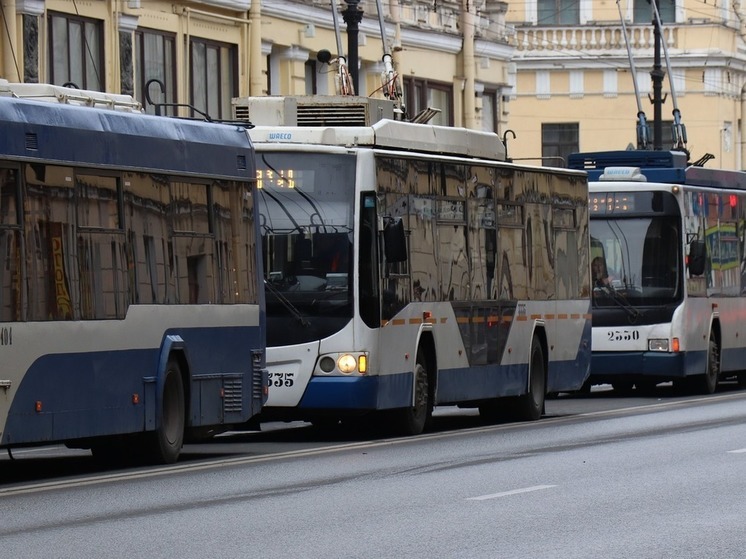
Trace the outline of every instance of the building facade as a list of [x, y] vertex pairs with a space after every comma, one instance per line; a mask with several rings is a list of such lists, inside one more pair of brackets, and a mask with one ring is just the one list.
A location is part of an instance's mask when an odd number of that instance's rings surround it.
[[[508, 85], [507, 68], [513, 52], [509, 31], [504, 22], [508, 4], [495, 0], [381, 0], [386, 39], [381, 40], [381, 27], [376, 0], [349, 2], [324, 0], [204, 0], [192, 2], [151, 0], [2, 0], [2, 14], [7, 30], [2, 39], [2, 77], [10, 81], [45, 82], [136, 96], [152, 113], [155, 104], [189, 104], [215, 118], [230, 118], [231, 98], [252, 95], [326, 94], [335, 92], [335, 69], [316, 58], [323, 48], [338, 56], [333, 12], [336, 16], [343, 51], [347, 51], [347, 19], [354, 8], [359, 20], [358, 49], [358, 94], [382, 96], [383, 53], [389, 53], [402, 81], [408, 115], [413, 115], [430, 105], [441, 109], [432, 122], [495, 130], [505, 126], [500, 106]], [[187, 109], [170, 106], [161, 110], [184, 113]]]
[[[679, 109], [693, 159], [711, 153], [723, 168], [744, 168], [743, 115], [746, 108], [746, 0], [658, 0], [665, 49], [656, 49], [650, 0], [527, 0], [522, 2], [489, 0], [235, 0], [1, 0], [0, 76], [10, 81], [45, 82], [136, 96], [150, 113], [159, 110], [183, 115], [195, 113], [179, 105], [189, 105], [213, 118], [230, 118], [234, 96], [328, 94], [336, 92], [335, 67], [318, 59], [324, 48], [336, 59], [339, 40], [343, 55], [349, 54], [347, 19], [359, 19], [356, 94], [382, 97], [383, 54], [389, 52], [403, 87], [403, 102], [410, 117], [430, 106], [441, 110], [430, 122], [496, 131], [507, 140], [508, 155], [515, 160], [561, 166], [570, 152], [635, 147], [638, 112], [643, 112], [654, 131], [655, 112], [649, 98], [653, 91], [650, 74], [658, 50], [663, 74], [660, 136], [650, 139], [671, 148], [673, 108]], [[381, 36], [378, 4], [382, 6], [385, 40]], [[335, 35], [334, 14], [341, 34]]]
[[[513, 65], [517, 76], [512, 90], [508, 123], [517, 136], [511, 151], [512, 156], [549, 164], [561, 164], [570, 152], [621, 149], [637, 145], [638, 110], [643, 112], [652, 130], [656, 120], [652, 77], [657, 51], [661, 60], [662, 90], [660, 96], [661, 148], [666, 149], [673, 147], [672, 128], [674, 109], [678, 108], [687, 134], [687, 147], [693, 162], [708, 153], [716, 159], [709, 165], [731, 169], [744, 169], [744, 116], [746, 109], [746, 3], [742, 0], [656, 0], [663, 29], [660, 48], [656, 49], [651, 4], [646, 0], [546, 0], [529, 0], [525, 2], [510, 2], [507, 20], [515, 26]], [[631, 49], [631, 64], [626, 45]]]

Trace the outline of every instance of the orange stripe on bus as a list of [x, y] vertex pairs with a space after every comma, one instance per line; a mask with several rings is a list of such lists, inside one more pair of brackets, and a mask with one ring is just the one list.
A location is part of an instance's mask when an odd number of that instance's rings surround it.
[[568, 318], [568, 315], [564, 313], [561, 313], [557, 315], [557, 318], [560, 320], [564, 320]]
[[553, 320], [555, 319], [555, 315], [553, 314], [546, 314], [545, 317], [548, 320]]
[[390, 322], [394, 325], [404, 325], [406, 324], [406, 320], [404, 319], [394, 319]]
[[462, 324], [468, 324], [469, 322], [469, 318], [467, 317], [457, 317], [456, 320], [457, 323]]
[[419, 318], [410, 318], [409, 320], [409, 324], [411, 324], [418, 325], [423, 323], [423, 320]]
[[542, 317], [542, 315], [540, 314], [532, 314], [531, 317], [532, 320], [540, 320]]
[[528, 317], [524, 315], [520, 315], [516, 317], [516, 320], [521, 321], [527, 321], [528, 319]]

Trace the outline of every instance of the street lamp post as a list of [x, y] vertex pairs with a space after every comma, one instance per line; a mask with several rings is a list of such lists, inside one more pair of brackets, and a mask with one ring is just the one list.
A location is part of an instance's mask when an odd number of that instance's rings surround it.
[[[654, 12], [653, 15], [654, 37], [654, 62], [652, 71], [650, 73], [652, 81], [653, 96], [652, 101], [654, 110], [653, 141], [653, 150], [662, 150], [662, 106], [665, 100], [662, 94], [662, 86], [665, 75], [661, 62], [661, 30]], [[650, 0], [654, 3], [653, 8], [657, 11], [658, 0]]]
[[347, 26], [348, 48], [348, 67], [354, 91], [359, 93], [358, 80], [358, 38], [359, 26], [363, 17], [363, 9], [359, 5], [360, 0], [345, 0], [347, 7], [342, 12], [343, 18]]

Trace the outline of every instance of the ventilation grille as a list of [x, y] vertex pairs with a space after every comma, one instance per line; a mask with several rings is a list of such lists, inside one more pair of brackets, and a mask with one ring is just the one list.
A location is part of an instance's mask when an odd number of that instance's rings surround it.
[[224, 392], [223, 406], [225, 414], [232, 413], [241, 413], [243, 408], [243, 384], [242, 379], [238, 378], [239, 379], [225, 379], [223, 384]]
[[263, 403], [265, 395], [266, 370], [263, 369], [265, 359], [263, 350], [252, 350], [252, 402], [256, 402]]
[[38, 136], [34, 133], [27, 133], [25, 137], [25, 146], [27, 150], [31, 150], [36, 151], [38, 150]]
[[233, 98], [233, 117], [239, 121], [250, 122], [257, 126], [329, 127], [367, 127], [383, 119], [394, 119], [395, 107], [394, 101], [356, 96], [306, 96], [292, 97], [271, 96], [261, 97]]
[[249, 123], [251, 122], [250, 115], [250, 111], [248, 105], [235, 105], [234, 110], [234, 118], [240, 121]]
[[367, 126], [371, 123], [368, 117], [368, 106], [364, 104], [315, 104], [311, 105], [299, 105], [297, 108], [297, 126]]

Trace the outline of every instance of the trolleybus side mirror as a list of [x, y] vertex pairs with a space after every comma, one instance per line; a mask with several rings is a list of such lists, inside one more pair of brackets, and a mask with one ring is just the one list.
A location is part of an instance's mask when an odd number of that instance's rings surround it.
[[389, 263], [403, 262], [407, 260], [406, 240], [406, 236], [403, 222], [401, 218], [394, 218], [392, 219], [386, 219], [383, 234], [384, 239], [385, 255], [386, 261]]
[[702, 275], [705, 270], [706, 246], [704, 240], [695, 240], [690, 243], [688, 258], [688, 266], [690, 275], [697, 276]]

